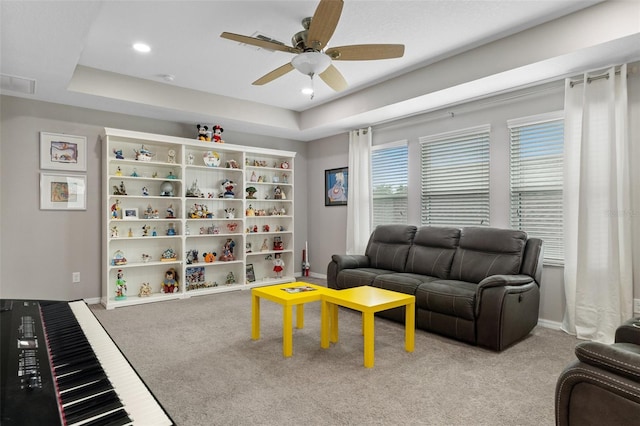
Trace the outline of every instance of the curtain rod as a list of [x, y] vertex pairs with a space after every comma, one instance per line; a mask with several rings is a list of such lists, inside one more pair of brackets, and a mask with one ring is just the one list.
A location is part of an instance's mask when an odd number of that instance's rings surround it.
[[[589, 84], [593, 81], [599, 80], [605, 78], [605, 79], [609, 79], [609, 73], [604, 74], [591, 77], [587, 77], [586, 81]], [[571, 82], [569, 84], [572, 89], [575, 85], [576, 85], [585, 83], [583, 78], [582, 80], [569, 81]], [[614, 72], [616, 75], [620, 75], [620, 70], [618, 70]], [[628, 74], [627, 77], [628, 79]]]

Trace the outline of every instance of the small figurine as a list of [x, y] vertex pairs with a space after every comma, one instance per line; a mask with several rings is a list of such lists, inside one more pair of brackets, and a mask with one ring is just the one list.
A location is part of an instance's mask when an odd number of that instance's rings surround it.
[[226, 208], [224, 209], [225, 213], [225, 218], [228, 219], [234, 219], [235, 217], [235, 208]]
[[148, 263], [151, 259], [151, 255], [150, 255], [143, 253], [141, 257], [142, 257], [142, 262], [144, 263]]
[[261, 247], [261, 250], [262, 252], [269, 251], [268, 245], [267, 242], [267, 238], [265, 238]]
[[171, 218], [169, 219], [175, 218], [175, 212], [171, 203], [167, 208], [166, 210], [167, 214], [166, 213], [166, 218]]
[[126, 284], [126, 280], [124, 280], [123, 275], [123, 271], [120, 269], [118, 269], [117, 273], [115, 294], [116, 293], [115, 299], [118, 300], [126, 299], [126, 291], [127, 289]]
[[195, 157], [193, 153], [189, 153], [187, 157], [187, 161], [188, 165], [193, 165], [194, 163]]
[[192, 183], [191, 187], [187, 190], [185, 196], [187, 197], [198, 198], [202, 198], [203, 196], [202, 192], [201, 191], [198, 186], [198, 182], [196, 178]]
[[116, 199], [114, 204], [111, 207], [111, 214], [112, 218], [117, 219], [121, 218], [121, 210], [120, 203], [119, 199]]
[[283, 260], [281, 259], [281, 255], [280, 253], [276, 253], [274, 257], [273, 265], [274, 264], [273, 270], [276, 274], [276, 278], [282, 278], [282, 272], [284, 268], [285, 264]]
[[276, 186], [274, 189], [274, 199], [284, 199], [283, 197], [283, 193], [281, 188], [279, 187], [281, 186]]
[[151, 159], [155, 154], [152, 152], [148, 150], [142, 145], [140, 150], [133, 149], [136, 155], [135, 156], [135, 160], [149, 162]]
[[246, 198], [249, 199], [254, 199], [256, 198], [254, 195], [257, 191], [255, 187], [251, 186], [249, 187], [247, 187], [245, 191], [246, 191], [248, 195], [247, 196]]
[[142, 195], [144, 196], [148, 196], [149, 194], [148, 188], [147, 187], [143, 187], [142, 190]]
[[166, 235], [171, 236], [172, 236], [176, 235], [176, 231], [174, 227], [174, 223], [170, 223], [168, 224], [168, 228], [166, 234]]
[[118, 238], [119, 234], [118, 236], [119, 232], [117, 226], [112, 226], [111, 229], [111, 238]]
[[173, 171], [174, 170], [170, 171], [168, 175], [165, 177], [168, 179], [178, 179], [177, 175], [174, 175]]
[[177, 260], [177, 257], [174, 250], [172, 248], [168, 248], [163, 252], [161, 257], [161, 261], [173, 261]]
[[273, 250], [278, 250], [280, 251], [284, 249], [283, 244], [281, 237], [274, 237], [273, 248]]
[[113, 191], [113, 195], [127, 195], [126, 189], [124, 184], [122, 180], [121, 183], [119, 187], [114, 185], [113, 187], [114, 193]]
[[124, 159], [123, 153], [122, 149], [114, 149], [113, 152], [115, 154], [115, 158], [118, 159]]
[[211, 263], [215, 262], [217, 253], [215, 252], [211, 252], [209, 253], [204, 253], [203, 256], [205, 262], [207, 263]]
[[129, 228], [128, 235], [128, 237], [133, 237], [133, 233], [132, 228]]
[[246, 210], [245, 215], [245, 216], [249, 217], [250, 216], [255, 216], [255, 211], [252, 206], [251, 203]]
[[139, 175], [137, 173], [136, 169], [134, 169], [130, 176], [133, 177], [139, 177]]
[[221, 261], [231, 261], [235, 260], [235, 258], [233, 252], [235, 246], [235, 242], [230, 238], [229, 237], [223, 246], [223, 252], [220, 258]]
[[192, 249], [188, 251], [187, 250], [186, 259], [186, 263], [188, 264], [199, 263], [198, 256], [199, 253], [197, 249]]
[[270, 232], [270, 226], [268, 224], [264, 224], [266, 225], [263, 225], [263, 232]]
[[232, 284], [236, 283], [236, 280], [234, 275], [232, 271], [230, 271], [227, 275], [225, 282], [225, 284], [229, 285]]
[[168, 152], [167, 162], [171, 164], [175, 164], [176, 162], [176, 153], [174, 149], [169, 149]]
[[152, 236], [155, 236], [153, 237], [157, 236], [157, 232], [156, 227], [153, 227], [152, 232]]
[[208, 134], [208, 126], [203, 126], [199, 124], [197, 124], [197, 128], [198, 132], [197, 140], [202, 141], [211, 141], [211, 137]]
[[161, 185], [160, 190], [160, 196], [168, 196], [170, 197], [174, 196], [174, 187], [172, 183], [168, 181], [164, 181]]
[[145, 237], [149, 235], [150, 226], [146, 224], [142, 227], [143, 232], [142, 236]]
[[235, 196], [234, 189], [236, 185], [234, 182], [227, 178], [226, 178], [222, 181], [221, 186], [224, 190], [224, 192], [222, 196], [224, 198], [234, 198]]
[[226, 225], [229, 232], [231, 233], [235, 232], [238, 226], [238, 223], [234, 222], [230, 223], [226, 223], [228, 224]]
[[174, 293], [178, 292], [179, 288], [178, 277], [176, 270], [173, 268], [169, 268], [166, 272], [161, 288], [162, 293]]
[[122, 171], [120, 167], [118, 166], [116, 171], [115, 174], [117, 176], [122, 176]]
[[213, 133], [213, 142], [218, 143], [224, 143], [224, 141], [221, 137], [221, 135], [224, 130], [220, 125], [214, 125], [212, 129]]
[[257, 177], [255, 171], [252, 171], [252, 173], [250, 179], [251, 182], [257, 182]]
[[147, 297], [151, 295], [151, 287], [149, 283], [143, 283], [140, 288], [138, 295], [140, 297]]

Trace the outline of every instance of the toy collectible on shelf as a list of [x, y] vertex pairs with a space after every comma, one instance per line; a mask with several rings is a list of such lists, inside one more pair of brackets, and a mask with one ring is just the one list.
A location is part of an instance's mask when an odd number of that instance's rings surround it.
[[123, 272], [120, 268], [117, 272], [116, 285], [115, 294], [116, 292], [115, 299], [117, 300], [121, 300], [126, 299], [127, 295], [126, 294], [127, 287], [126, 286], [126, 280], [124, 280], [124, 276]]
[[161, 288], [162, 293], [177, 293], [179, 290], [178, 274], [174, 268], [171, 268], [166, 271], [165, 276]]

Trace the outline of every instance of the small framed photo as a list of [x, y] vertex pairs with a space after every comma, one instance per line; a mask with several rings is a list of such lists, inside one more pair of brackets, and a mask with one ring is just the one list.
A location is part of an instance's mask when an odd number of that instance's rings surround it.
[[46, 169], [72, 171], [86, 171], [87, 151], [87, 138], [83, 136], [77, 136], [44, 132], [40, 132], [40, 169]]
[[74, 175], [50, 173], [40, 173], [40, 206], [41, 210], [86, 210], [86, 175]]
[[246, 280], [248, 283], [256, 281], [254, 269], [254, 265], [252, 264], [247, 264], [246, 267]]
[[332, 206], [347, 205], [348, 193], [348, 168], [346, 167], [327, 170], [325, 170], [325, 206]]
[[138, 219], [138, 209], [136, 208], [127, 208], [123, 209], [123, 219]]

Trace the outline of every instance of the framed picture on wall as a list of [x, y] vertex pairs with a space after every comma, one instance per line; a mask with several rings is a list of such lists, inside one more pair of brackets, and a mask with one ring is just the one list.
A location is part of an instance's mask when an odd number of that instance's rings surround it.
[[346, 167], [333, 169], [325, 170], [325, 206], [332, 206], [347, 205], [348, 193], [348, 168]]
[[41, 210], [86, 210], [86, 175], [74, 175], [50, 173], [40, 173], [40, 206]]
[[46, 169], [72, 171], [86, 171], [87, 151], [87, 138], [83, 136], [77, 136], [44, 132], [40, 132], [40, 169]]

